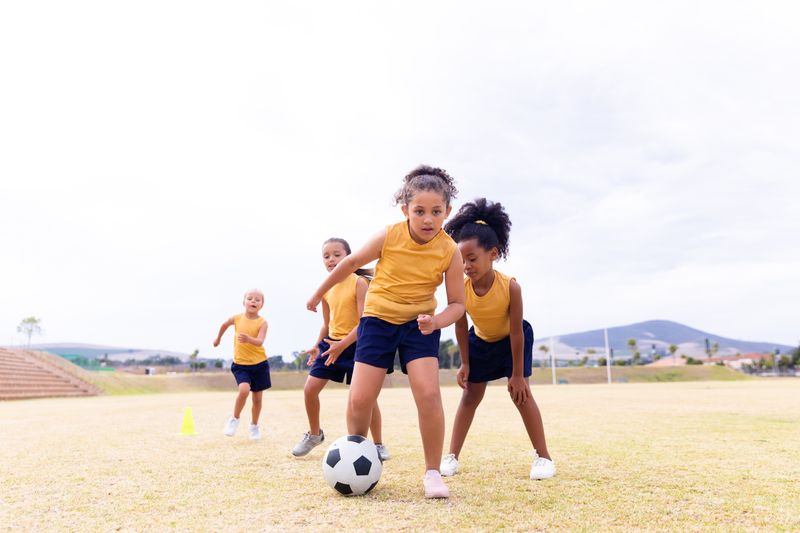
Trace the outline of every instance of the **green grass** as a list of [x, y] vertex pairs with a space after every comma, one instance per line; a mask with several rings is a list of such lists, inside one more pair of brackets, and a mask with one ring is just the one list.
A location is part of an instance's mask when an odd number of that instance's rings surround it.
[[[236, 385], [230, 372], [211, 372], [181, 373], [173, 375], [159, 374], [151, 376], [129, 374], [122, 371], [97, 373], [81, 372], [81, 376], [98, 386], [105, 394], [114, 395], [161, 393], [181, 393], [207, 391], [228, 391]], [[753, 379], [743, 374], [721, 366], [685, 366], [681, 367], [612, 367], [612, 378], [614, 382], [638, 383], [649, 382], [697, 381], [727, 381]], [[557, 368], [557, 380], [566, 380], [568, 384], [607, 383], [606, 368]], [[274, 390], [302, 389], [307, 372], [279, 371], [271, 373]], [[550, 369], [535, 369], [532, 380], [533, 385], [550, 384], [552, 380]], [[406, 376], [397, 371], [387, 378], [387, 386], [404, 387], [408, 385]], [[455, 370], [441, 370], [440, 381], [444, 386], [455, 385]], [[503, 385], [504, 379], [495, 383]], [[330, 387], [339, 387], [336, 383]]]
[[[462, 472], [447, 482], [453, 495], [448, 501], [426, 501], [421, 497], [422, 454], [410, 390], [401, 386], [384, 390], [380, 400], [385, 422], [385, 440], [393, 454], [375, 491], [363, 498], [342, 498], [324, 483], [320, 470], [321, 448], [304, 459], [293, 459], [288, 451], [306, 429], [301, 391], [267, 391], [261, 442], [250, 442], [242, 430], [232, 439], [220, 434], [232, 406], [233, 391], [0, 402], [0, 528], [11, 530], [267, 530], [271, 529], [490, 530], [798, 530], [797, 481], [800, 477], [800, 383], [799, 379], [535, 387], [535, 395], [544, 415], [549, 445], [559, 469], [556, 479], [538, 482], [529, 481], [530, 449], [522, 424], [502, 387], [489, 387], [462, 454]], [[345, 389], [336, 388], [323, 391], [323, 425], [330, 440], [344, 433]], [[443, 387], [448, 434], [460, 394], [457, 388]], [[199, 435], [188, 437], [179, 434], [184, 407], [192, 406]]]

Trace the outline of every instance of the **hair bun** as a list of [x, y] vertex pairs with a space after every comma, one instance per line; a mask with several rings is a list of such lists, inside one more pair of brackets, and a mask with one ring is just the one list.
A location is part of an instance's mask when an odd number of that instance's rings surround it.
[[454, 179], [443, 169], [426, 165], [419, 165], [407, 174], [404, 178], [404, 185], [394, 196], [395, 203], [406, 205], [410, 202], [414, 192], [421, 190], [433, 190], [442, 193], [448, 206], [458, 193]]

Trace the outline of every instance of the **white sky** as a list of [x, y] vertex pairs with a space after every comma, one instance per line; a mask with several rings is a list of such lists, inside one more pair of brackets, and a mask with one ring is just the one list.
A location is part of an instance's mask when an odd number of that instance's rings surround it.
[[316, 336], [321, 318], [304, 310], [305, 301], [325, 274], [318, 252], [325, 237], [342, 236], [356, 247], [381, 227], [402, 217], [390, 199], [408, 170], [422, 162], [444, 167], [457, 179], [461, 193], [454, 207], [481, 195], [506, 204], [513, 222], [510, 260], [497, 268], [517, 276], [524, 289], [526, 314], [539, 337], [662, 317], [728, 337], [795, 344], [800, 336], [797, 303], [800, 299], [800, 104], [800, 10], [794, 2], [667, 2], [335, 3], [159, 2], [3, 2], [0, 7], [0, 344], [22, 342], [15, 326], [27, 315], [42, 317], [45, 333], [36, 342], [83, 342], [202, 353], [202, 357], [229, 356], [232, 334], [217, 351], [210, 346], [221, 321], [241, 310], [241, 292], [254, 285], [266, 292], [267, 348], [271, 355], [307, 348]]

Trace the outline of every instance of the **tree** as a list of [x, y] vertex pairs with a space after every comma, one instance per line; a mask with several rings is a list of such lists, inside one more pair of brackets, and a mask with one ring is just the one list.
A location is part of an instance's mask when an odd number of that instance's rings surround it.
[[444, 341], [440, 341], [439, 346], [438, 352], [439, 358], [439, 368], [448, 369], [452, 368], [453, 357], [453, 353], [456, 348], [452, 339], [448, 339]]
[[601, 357], [599, 358], [598, 359], [598, 366], [606, 366], [606, 364], [607, 362], [605, 357]]
[[288, 366], [292, 369], [297, 370], [298, 372], [302, 370], [305, 366], [307, 351], [293, 351], [292, 355], [294, 359]]
[[676, 364], [675, 354], [678, 349], [678, 346], [674, 344], [670, 344], [669, 348], [668, 349], [673, 360], [673, 366], [677, 365]]
[[23, 333], [27, 336], [28, 344], [29, 349], [31, 345], [31, 337], [34, 335], [39, 335], [42, 333], [41, 324], [41, 319], [31, 316], [22, 320], [18, 326], [16, 331]]
[[542, 358], [546, 360], [549, 351], [549, 347], [543, 344], [538, 347], [538, 351], [542, 352]]
[[268, 358], [268, 363], [271, 370], [279, 370], [285, 367], [286, 364], [281, 355], [275, 355]]
[[190, 367], [193, 371], [197, 369], [198, 368], [197, 361], [199, 354], [199, 350], [195, 349], [189, 357], [190, 361]]

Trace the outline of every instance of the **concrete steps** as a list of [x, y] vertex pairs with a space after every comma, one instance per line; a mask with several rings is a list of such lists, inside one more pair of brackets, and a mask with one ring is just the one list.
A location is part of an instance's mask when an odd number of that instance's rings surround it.
[[33, 398], [90, 396], [99, 394], [100, 390], [80, 377], [82, 369], [57, 356], [45, 353], [14, 349], [0, 348], [0, 400], [26, 399]]

